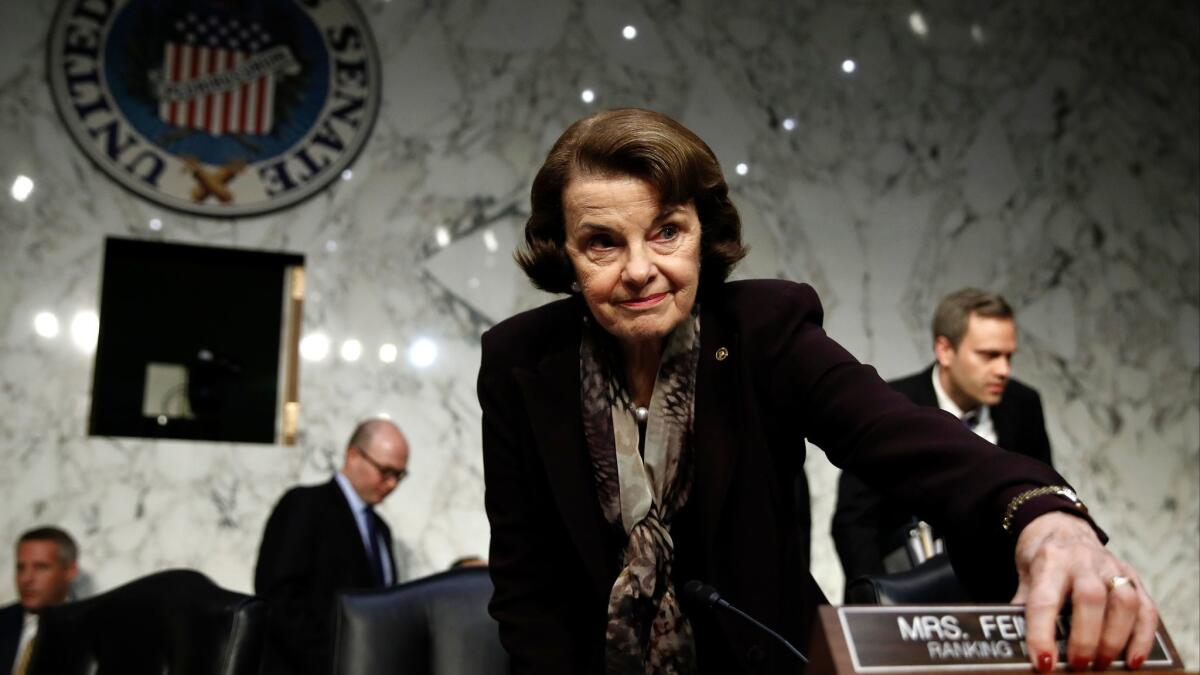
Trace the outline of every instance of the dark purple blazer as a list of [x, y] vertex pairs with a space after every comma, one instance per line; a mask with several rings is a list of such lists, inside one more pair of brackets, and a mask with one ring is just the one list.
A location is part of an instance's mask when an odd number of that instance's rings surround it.
[[[831, 461], [906, 504], [963, 545], [956, 561], [969, 588], [1001, 601], [1014, 589], [1013, 539], [999, 527], [1008, 500], [1033, 486], [1063, 483], [1047, 465], [1001, 453], [940, 410], [915, 406], [823, 333], [821, 303], [810, 286], [781, 281], [744, 281], [706, 289], [701, 296], [701, 353], [698, 367], [693, 436], [694, 482], [688, 503], [671, 530], [676, 548], [676, 589], [692, 577], [714, 585], [727, 600], [804, 646], [818, 604], [826, 601], [808, 573], [808, 562], [796, 544], [794, 474], [803, 462], [805, 437], [825, 450]], [[581, 420], [578, 350], [586, 307], [576, 296], [512, 317], [483, 334], [478, 392], [482, 410], [486, 503], [492, 534], [489, 565], [496, 589], [490, 606], [517, 673], [597, 673], [602, 668], [607, 598], [619, 569], [622, 538], [601, 515]], [[696, 632], [702, 673], [797, 672], [786, 653], [744, 626], [685, 606]]]

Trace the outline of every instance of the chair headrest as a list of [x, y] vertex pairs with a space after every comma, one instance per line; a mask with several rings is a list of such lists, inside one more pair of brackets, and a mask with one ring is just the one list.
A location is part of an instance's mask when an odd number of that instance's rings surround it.
[[970, 602], [971, 599], [956, 576], [947, 556], [938, 555], [909, 570], [892, 574], [859, 577], [848, 583], [846, 590], [846, 604], [872, 604], [887, 605], [961, 603]]

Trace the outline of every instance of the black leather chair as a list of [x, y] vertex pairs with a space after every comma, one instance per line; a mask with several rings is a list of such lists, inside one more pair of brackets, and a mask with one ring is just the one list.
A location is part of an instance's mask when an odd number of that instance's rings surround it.
[[893, 574], [871, 575], [855, 578], [847, 584], [845, 595], [846, 604], [866, 604], [891, 605], [969, 603], [971, 599], [953, 571], [948, 557], [944, 554], [935, 556], [911, 569]]
[[171, 570], [152, 574], [96, 596], [43, 610], [29, 670], [30, 675], [257, 675], [263, 641], [264, 604], [258, 599], [218, 587], [204, 575], [191, 570]]
[[498, 626], [487, 612], [487, 604], [494, 590], [486, 568], [463, 568], [440, 573], [385, 590], [340, 594], [336, 605], [334, 675], [391, 675], [506, 675], [511, 672], [509, 658], [499, 641]]

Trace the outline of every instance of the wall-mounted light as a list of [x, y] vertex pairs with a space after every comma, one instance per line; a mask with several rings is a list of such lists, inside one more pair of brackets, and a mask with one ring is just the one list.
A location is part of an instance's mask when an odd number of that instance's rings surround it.
[[362, 344], [359, 340], [351, 338], [344, 341], [340, 348], [340, 355], [343, 360], [349, 362], [356, 362], [361, 356], [363, 349]]
[[40, 336], [48, 339], [56, 337], [59, 332], [59, 322], [55, 314], [48, 311], [44, 311], [38, 313], [34, 318], [34, 328], [36, 333]]
[[428, 338], [417, 338], [409, 348], [408, 353], [408, 358], [411, 364], [418, 368], [424, 368], [433, 364], [436, 360], [438, 353], [438, 349], [436, 343], [432, 340]]
[[317, 362], [324, 360], [328, 355], [330, 348], [330, 340], [324, 333], [313, 333], [303, 337], [300, 342], [299, 349], [301, 357], [308, 361]]
[[394, 363], [399, 352], [395, 344], [390, 343], [386, 343], [381, 345], [378, 351], [379, 360], [384, 363]]
[[99, 327], [99, 318], [95, 311], [85, 310], [76, 314], [71, 323], [71, 334], [73, 343], [82, 351], [89, 353], [94, 351], [97, 343]]

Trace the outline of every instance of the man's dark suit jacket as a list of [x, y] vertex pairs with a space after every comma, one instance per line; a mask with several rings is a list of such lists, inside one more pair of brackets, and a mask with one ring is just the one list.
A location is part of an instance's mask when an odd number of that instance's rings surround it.
[[[861, 474], [870, 484], [912, 505], [966, 545], [955, 550], [969, 588], [989, 600], [1007, 600], [1014, 588], [1013, 541], [999, 526], [1008, 501], [1022, 490], [1064, 482], [1049, 466], [1023, 458], [1016, 462], [939, 410], [915, 406], [823, 333], [821, 305], [811, 287], [782, 281], [747, 281], [707, 287], [700, 296], [701, 352], [697, 367], [691, 457], [694, 472], [689, 501], [670, 528], [675, 547], [674, 585], [677, 590], [692, 578], [714, 585], [727, 600], [803, 647], [818, 604], [825, 601], [796, 542], [795, 471], [803, 464], [805, 436], [824, 450], [835, 465]], [[489, 606], [517, 673], [597, 673], [602, 671], [608, 597], [619, 569], [624, 533], [608, 524], [601, 512], [580, 413], [579, 345], [586, 305], [577, 295], [510, 318], [483, 335], [478, 391], [482, 412], [486, 505], [492, 532], [489, 566], [496, 590]], [[795, 661], [769, 638], [737, 621], [685, 604], [696, 638], [701, 673], [796, 672]]]
[[20, 638], [24, 623], [24, 611], [22, 606], [19, 602], [0, 608], [0, 674], [7, 675], [11, 670], [15, 662], [17, 649], [19, 645]]
[[[864, 575], [884, 573], [883, 556], [901, 544], [914, 519], [913, 513], [894, 500], [886, 497], [854, 475], [843, 473], [839, 481], [837, 504], [832, 522], [832, 534], [847, 581]], [[1010, 378], [999, 405], [989, 407], [998, 446], [1006, 450], [1026, 455], [1052, 466], [1050, 446], [1046, 431], [1041, 400], [1036, 390]], [[939, 408], [932, 381], [933, 365], [919, 373], [889, 382], [890, 386], [917, 405]]]
[[[375, 584], [364, 545], [349, 504], [337, 483], [331, 480], [326, 484], [291, 488], [279, 501], [268, 520], [261, 543], [255, 575], [256, 594], [265, 599], [268, 609], [268, 626], [264, 673], [328, 673], [332, 666], [332, 619], [336, 594], [341, 591], [372, 588]], [[391, 551], [391, 533], [385, 521], [377, 516], [379, 529]], [[394, 562], [392, 578], [396, 579]]]

